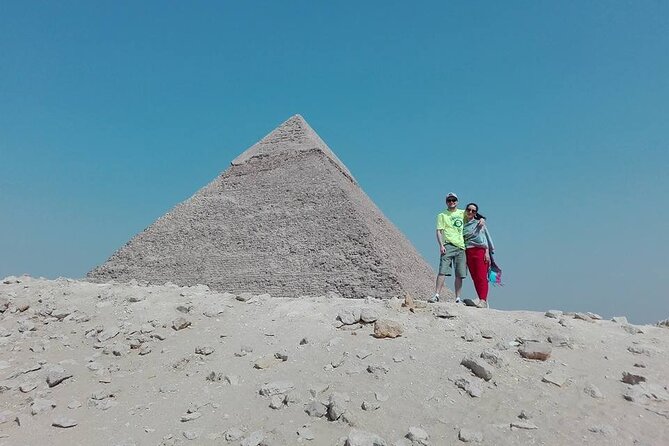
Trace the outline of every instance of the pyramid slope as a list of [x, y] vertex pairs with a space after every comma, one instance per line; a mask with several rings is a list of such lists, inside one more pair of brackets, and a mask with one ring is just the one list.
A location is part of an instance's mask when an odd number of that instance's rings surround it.
[[182, 286], [203, 283], [215, 290], [237, 292], [266, 292], [281, 296], [320, 295], [333, 291], [345, 297], [389, 297], [408, 293], [417, 297], [428, 296], [432, 290], [434, 273], [407, 239], [385, 217], [369, 198], [341, 168], [338, 160], [319, 148], [308, 150], [281, 150], [262, 156], [251, 156], [244, 163], [234, 164], [219, 177], [136, 236], [105, 263], [87, 274], [90, 279], [102, 281], [135, 279], [160, 284], [170, 281]]

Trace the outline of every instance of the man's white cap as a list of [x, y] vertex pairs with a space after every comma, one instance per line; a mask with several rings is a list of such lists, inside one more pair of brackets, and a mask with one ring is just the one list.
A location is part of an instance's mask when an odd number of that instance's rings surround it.
[[458, 197], [455, 193], [451, 192], [449, 192], [446, 197], [446, 198], [453, 197], [457, 199], [458, 199]]

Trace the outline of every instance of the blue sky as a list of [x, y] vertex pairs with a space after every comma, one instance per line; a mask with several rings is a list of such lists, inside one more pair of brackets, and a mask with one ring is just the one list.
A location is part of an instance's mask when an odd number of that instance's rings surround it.
[[[301, 113], [352, 172], [362, 187], [435, 268], [438, 258], [433, 225], [448, 190], [479, 203], [494, 237], [507, 286], [491, 291], [492, 307], [508, 309], [595, 311], [605, 316], [626, 315], [634, 322], [650, 322], [669, 317], [668, 235], [669, 155], [669, 2], [657, 1], [621, 2], [539, 1], [511, 2], [279, 1], [217, 2], [1, 2], [0, 11], [0, 274], [81, 277], [149, 224], [225, 170], [233, 158], [293, 114]], [[474, 295], [469, 280], [465, 292]]]

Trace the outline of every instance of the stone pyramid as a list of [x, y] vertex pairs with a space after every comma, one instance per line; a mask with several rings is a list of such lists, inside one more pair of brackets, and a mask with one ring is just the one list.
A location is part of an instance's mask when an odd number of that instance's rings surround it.
[[427, 297], [433, 292], [434, 272], [403, 234], [389, 221], [362, 190], [346, 167], [300, 115], [295, 115], [232, 161], [231, 166], [210, 183], [138, 234], [103, 264], [90, 271], [87, 276], [92, 281], [128, 281], [132, 279], [158, 284], [170, 282], [183, 286], [206, 284], [212, 289], [233, 292], [269, 293], [278, 296], [322, 295], [333, 292], [345, 297], [359, 298], [367, 296], [384, 298], [409, 294], [415, 297]]

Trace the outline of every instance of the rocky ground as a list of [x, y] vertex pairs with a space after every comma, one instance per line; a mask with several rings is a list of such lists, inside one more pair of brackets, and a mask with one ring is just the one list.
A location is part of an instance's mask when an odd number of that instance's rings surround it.
[[209, 445], [447, 445], [468, 442], [485, 445], [563, 445], [586, 444], [617, 445], [669, 445], [669, 328], [662, 326], [634, 326], [622, 318], [602, 320], [595, 314], [512, 312], [464, 307], [450, 303], [430, 305], [397, 299], [344, 300], [333, 296], [291, 298], [210, 292], [207, 287], [147, 286], [140, 284], [95, 284], [65, 279], [47, 280], [25, 277], [6, 277], [0, 287], [0, 444], [13, 446], [46, 444], [55, 445]]

